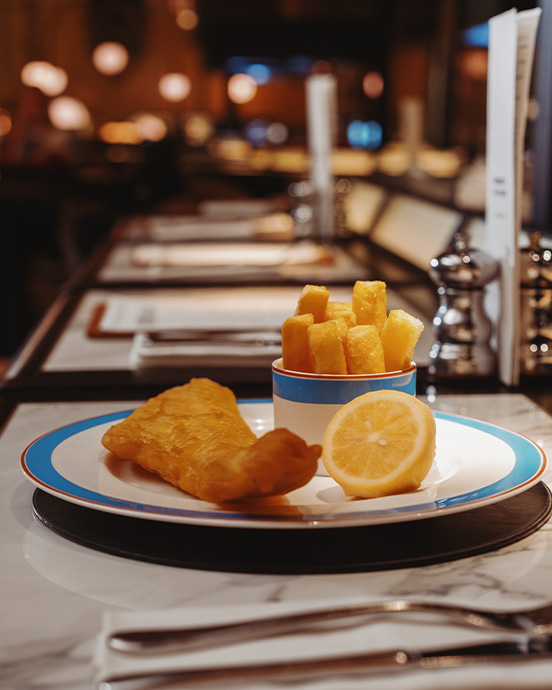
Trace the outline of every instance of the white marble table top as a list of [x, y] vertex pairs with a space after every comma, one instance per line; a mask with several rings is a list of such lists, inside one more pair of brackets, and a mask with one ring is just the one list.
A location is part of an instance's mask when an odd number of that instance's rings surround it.
[[[0, 687], [6, 690], [89, 690], [94, 687], [92, 659], [104, 612], [149, 611], [179, 607], [197, 612], [204, 607], [235, 607], [236, 612], [255, 604], [281, 602], [291, 606], [335, 604], [354, 598], [368, 601], [391, 597], [422, 597], [487, 607], [513, 608], [541, 603], [552, 597], [552, 533], [550, 524], [513, 545], [481, 555], [430, 566], [378, 572], [319, 575], [265, 575], [202, 571], [168, 567], [112, 556], [77, 545], [54, 534], [32, 518], [31, 501], [34, 488], [23, 476], [19, 464], [21, 453], [32, 440], [54, 428], [95, 415], [126, 409], [136, 403], [122, 402], [25, 403], [17, 407], [0, 436], [1, 480], [0, 487], [0, 612]], [[521, 433], [535, 441], [552, 457], [552, 418], [521, 394], [440, 396], [427, 401], [437, 410], [452, 412], [493, 422]], [[366, 641], [382, 648], [407, 644], [461, 642], [480, 641], [483, 635], [437, 621], [429, 625], [414, 620], [405, 625], [388, 619], [367, 627]], [[365, 688], [413, 689], [422, 686], [416, 674], [405, 674], [361, 686]], [[543, 672], [543, 663], [524, 665], [524, 684], [514, 670], [509, 675], [521, 690], [538, 686]], [[552, 662], [546, 662], [547, 678], [552, 677]], [[507, 687], [498, 674], [495, 687]], [[473, 675], [468, 684], [476, 687]], [[550, 469], [544, 480], [550, 483]]]

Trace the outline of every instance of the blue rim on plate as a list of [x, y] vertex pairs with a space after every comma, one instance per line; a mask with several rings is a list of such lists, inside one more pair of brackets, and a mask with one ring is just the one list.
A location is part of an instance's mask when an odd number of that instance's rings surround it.
[[[132, 409], [90, 418], [55, 429], [33, 441], [22, 454], [21, 464], [24, 474], [39, 488], [64, 500], [98, 510], [145, 519], [228, 527], [261, 528], [297, 528], [357, 526], [428, 518], [450, 513], [468, 510], [504, 499], [526, 490], [538, 482], [544, 473], [547, 463], [545, 454], [534, 442], [516, 432], [485, 422], [449, 413], [434, 412], [437, 424], [448, 422], [489, 436], [505, 444], [514, 458], [513, 465], [508, 472], [497, 480], [466, 492], [429, 501], [416, 502], [416, 493], [407, 495], [412, 498], [412, 503], [388, 507], [382, 506], [382, 499], [365, 499], [341, 501], [348, 509], [344, 512], [325, 511], [322, 506], [311, 507], [303, 514], [299, 511], [263, 511], [257, 500], [252, 511], [244, 512], [243, 502], [234, 510], [226, 506], [216, 506], [193, 498], [183, 492], [183, 502], [191, 505], [182, 508], [130, 500], [108, 495], [71, 481], [58, 471], [52, 458], [59, 445], [89, 430], [119, 421], [129, 415]], [[268, 400], [238, 401], [240, 405], [257, 404], [272, 413], [272, 402]], [[97, 450], [102, 448], [99, 434]], [[77, 458], [76, 463], [85, 462], [84, 458]], [[334, 483], [326, 476], [323, 481]]]

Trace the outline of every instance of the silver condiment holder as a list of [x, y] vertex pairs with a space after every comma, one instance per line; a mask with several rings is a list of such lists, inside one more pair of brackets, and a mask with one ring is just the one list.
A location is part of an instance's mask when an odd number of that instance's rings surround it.
[[542, 246], [542, 236], [540, 232], [529, 233], [529, 246], [520, 250], [520, 313], [521, 319], [520, 330], [521, 334], [520, 347], [520, 373], [528, 375], [549, 375], [552, 371], [552, 251]]
[[429, 373], [438, 377], [464, 377], [475, 378], [492, 376], [496, 371], [496, 356], [490, 344], [492, 324], [485, 310], [485, 287], [498, 276], [498, 262], [482, 250], [469, 248], [467, 233], [459, 230], [454, 236], [451, 246], [442, 254], [431, 260], [429, 274], [430, 278], [437, 286], [440, 304], [433, 321], [436, 339], [430, 351]]

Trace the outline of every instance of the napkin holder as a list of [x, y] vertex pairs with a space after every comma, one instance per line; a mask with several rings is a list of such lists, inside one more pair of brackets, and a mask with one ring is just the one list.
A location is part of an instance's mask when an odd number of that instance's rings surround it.
[[539, 231], [529, 234], [529, 247], [520, 249], [520, 294], [521, 304], [520, 313], [521, 317], [520, 370], [522, 374], [531, 375], [551, 374], [552, 368], [552, 251], [541, 244], [542, 237]]
[[498, 263], [487, 253], [469, 247], [467, 235], [461, 230], [455, 233], [452, 244], [445, 252], [430, 261], [429, 277], [438, 287], [440, 304], [433, 321], [436, 339], [429, 354], [430, 362], [428, 369], [429, 373], [438, 377], [464, 377], [477, 378], [494, 375], [496, 368], [496, 357], [490, 345], [492, 323], [484, 307], [485, 286], [498, 276]]

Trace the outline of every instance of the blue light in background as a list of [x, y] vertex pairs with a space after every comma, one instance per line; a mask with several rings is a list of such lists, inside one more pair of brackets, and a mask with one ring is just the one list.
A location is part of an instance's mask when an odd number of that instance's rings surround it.
[[360, 149], [367, 149], [374, 150], [380, 147], [382, 143], [383, 133], [381, 125], [375, 121], [367, 121], [355, 120], [350, 122], [347, 128], [347, 137], [349, 145], [353, 148]]
[[310, 73], [314, 60], [313, 58], [303, 55], [294, 55], [289, 57], [286, 63], [286, 69], [289, 73], [297, 75], [306, 75]]
[[285, 59], [277, 59], [261, 56], [251, 57], [235, 55], [226, 60], [225, 65], [226, 70], [230, 75], [239, 74], [246, 74], [255, 80], [256, 83], [260, 85], [266, 83], [275, 76], [281, 74], [297, 77], [304, 77], [310, 74], [315, 60], [313, 57], [302, 55], [292, 55]]
[[265, 120], [259, 119], [253, 119], [245, 126], [245, 135], [246, 139], [253, 147], [262, 146], [267, 143], [268, 135], [268, 124]]
[[249, 65], [246, 69], [245, 73], [249, 75], [258, 85], [266, 84], [270, 79], [272, 75], [272, 71], [267, 65], [259, 63], [254, 63]]
[[488, 23], [482, 23], [484, 24], [477, 25], [462, 32], [462, 41], [465, 46], [474, 47], [488, 47], [489, 43], [489, 28]]
[[226, 61], [226, 69], [228, 73], [232, 75], [239, 74], [247, 74], [259, 85], [265, 84], [272, 78], [274, 71], [273, 67], [269, 66], [268, 61], [261, 61], [258, 59], [253, 59], [242, 56], [233, 56]]
[[226, 67], [227, 71], [231, 74], [240, 74], [245, 73], [248, 68], [250, 63], [248, 59], [244, 57], [240, 56], [236, 56], [229, 58], [226, 62]]

